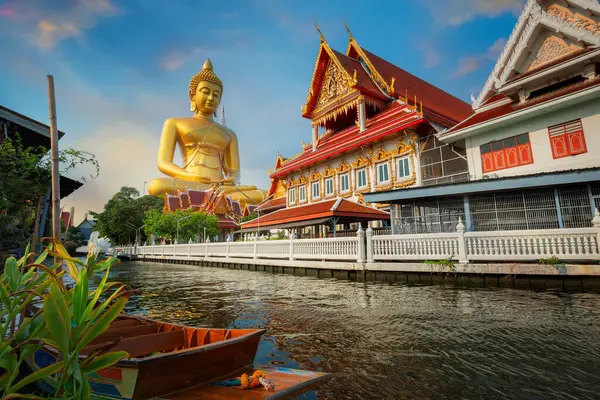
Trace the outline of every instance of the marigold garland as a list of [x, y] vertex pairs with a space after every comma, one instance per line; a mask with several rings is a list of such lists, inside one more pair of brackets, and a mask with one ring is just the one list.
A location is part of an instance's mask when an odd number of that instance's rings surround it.
[[252, 389], [257, 388], [261, 386], [260, 378], [266, 378], [266, 374], [261, 370], [256, 370], [250, 377], [245, 373], [241, 375], [240, 379], [240, 383], [241, 389]]

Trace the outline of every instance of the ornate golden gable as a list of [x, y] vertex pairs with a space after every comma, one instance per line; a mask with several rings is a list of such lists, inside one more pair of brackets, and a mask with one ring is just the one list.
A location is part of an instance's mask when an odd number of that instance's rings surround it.
[[403, 142], [405, 141], [400, 141], [395, 149], [390, 152], [392, 156], [402, 156], [408, 154], [413, 154], [416, 152], [414, 144]]
[[333, 176], [335, 174], [335, 170], [333, 169], [329, 166], [329, 165], [325, 167], [325, 170], [323, 174], [325, 178], [326, 177]]
[[390, 157], [391, 153], [386, 151], [381, 147], [379, 149], [372, 158], [373, 161], [376, 162], [384, 161], [388, 159]]
[[346, 161], [342, 161], [338, 167], [339, 168], [336, 168], [337, 173], [341, 173], [349, 171], [351, 168], [351, 167]]
[[359, 154], [356, 159], [352, 164], [352, 165], [355, 169], [369, 165], [371, 165], [371, 161], [370, 159]]
[[392, 78], [392, 81], [388, 84], [382, 77], [370, 61], [360, 46], [357, 42], [352, 35], [350, 35], [349, 42], [346, 51], [346, 55], [349, 55], [351, 48], [354, 48], [358, 54], [359, 58], [366, 64], [367, 68], [367, 72], [369, 75], [388, 95], [393, 96], [395, 91], [394, 89], [395, 79], [396, 78]]
[[312, 181], [319, 180], [323, 177], [322, 176], [318, 171], [313, 171], [310, 176], [310, 180]]

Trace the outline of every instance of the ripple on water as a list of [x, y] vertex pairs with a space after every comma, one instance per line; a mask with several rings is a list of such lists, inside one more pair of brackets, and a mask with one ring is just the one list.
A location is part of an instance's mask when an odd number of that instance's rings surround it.
[[190, 325], [236, 328], [256, 327], [267, 329], [257, 352], [256, 362], [260, 365], [281, 365], [336, 373], [336, 378], [317, 392], [307, 394], [303, 398], [349, 399], [360, 398], [427, 399], [597, 399], [600, 391], [600, 296], [593, 294], [562, 295], [504, 289], [464, 289], [445, 286], [411, 286], [400, 284], [369, 283], [181, 265], [142, 263], [122, 263], [112, 271], [113, 277], [143, 291], [132, 299], [126, 310], [156, 319]]

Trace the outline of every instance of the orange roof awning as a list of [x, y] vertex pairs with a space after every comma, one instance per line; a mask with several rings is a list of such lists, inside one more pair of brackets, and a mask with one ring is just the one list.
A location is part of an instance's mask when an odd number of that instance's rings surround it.
[[241, 230], [253, 229], [258, 227], [272, 229], [285, 227], [287, 228], [311, 225], [318, 225], [323, 224], [334, 218], [338, 218], [338, 223], [360, 222], [374, 220], [387, 220], [390, 218], [389, 214], [380, 210], [350, 201], [342, 198], [338, 198], [302, 206], [288, 208], [276, 211], [247, 222], [241, 224]]

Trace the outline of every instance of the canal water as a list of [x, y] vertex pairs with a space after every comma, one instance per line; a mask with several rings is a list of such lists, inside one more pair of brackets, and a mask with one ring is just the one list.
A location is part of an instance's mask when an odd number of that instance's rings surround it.
[[308, 399], [600, 399], [600, 295], [525, 291], [509, 289], [467, 289], [448, 286], [428, 286], [350, 281], [182, 265], [129, 262], [120, 264], [113, 269], [112, 278], [141, 290], [141, 294], [132, 297], [127, 311], [155, 319], [194, 326], [225, 328], [263, 328], [267, 330], [259, 347], [256, 362], [261, 365], [273, 365], [335, 373], [335, 378], [319, 390], [301, 397]]

